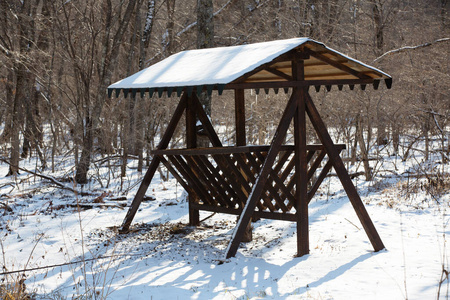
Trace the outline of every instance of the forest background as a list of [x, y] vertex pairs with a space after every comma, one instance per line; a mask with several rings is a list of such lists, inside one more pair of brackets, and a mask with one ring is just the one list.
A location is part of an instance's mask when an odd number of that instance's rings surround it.
[[[10, 165], [8, 176], [20, 171], [20, 159], [37, 157], [36, 172], [55, 170], [55, 157], [72, 157], [76, 163], [70, 177], [80, 184], [87, 183], [93, 175], [89, 171], [100, 157], [115, 158], [121, 163], [121, 175], [125, 177], [128, 159], [137, 159], [139, 172], [151, 159], [150, 150], [154, 148], [168, 121], [176, 97], [149, 98], [131, 97], [108, 98], [106, 89], [108, 85], [182, 50], [218, 46], [227, 46], [304, 36], [312, 38], [352, 57], [379, 68], [391, 75], [394, 80], [393, 89], [373, 92], [371, 88], [349, 92], [347, 87], [343, 92], [321, 90], [313, 95], [326, 124], [335, 130], [337, 139], [347, 142], [347, 161], [369, 161], [368, 153], [374, 145], [392, 144], [395, 154], [406, 160], [417, 142], [425, 141], [424, 155], [427, 159], [432, 151], [438, 152], [444, 164], [449, 159], [450, 83], [450, 2], [446, 0], [328, 0], [188, 0], [184, 1], [170, 0], [90, 0], [66, 1], [26, 0], [22, 1], [2, 0], [0, 6], [0, 148], [2, 160]], [[285, 96], [272, 93], [257, 96], [248, 90], [247, 113], [248, 144], [267, 143], [285, 105]], [[211, 117], [215, 125], [225, 125], [228, 142], [233, 143], [234, 113], [232, 95], [218, 98], [213, 95]], [[172, 146], [182, 146], [184, 128], [179, 128]], [[368, 181], [374, 174], [367, 162], [364, 174]], [[440, 146], [432, 149], [427, 146], [437, 139]]]

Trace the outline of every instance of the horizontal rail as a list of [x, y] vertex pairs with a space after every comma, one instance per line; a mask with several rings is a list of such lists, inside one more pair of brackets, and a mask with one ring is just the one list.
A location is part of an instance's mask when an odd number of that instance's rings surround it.
[[[157, 155], [205, 155], [226, 154], [258, 152], [266, 152], [270, 150], [270, 145], [252, 145], [248, 146], [242, 146], [220, 147], [197, 148], [193, 148], [187, 149], [188, 148], [178, 149], [172, 149], [152, 150], [150, 154]], [[324, 146], [320, 144], [313, 144], [305, 146], [308, 151], [316, 151], [323, 150]], [[294, 151], [294, 145], [282, 145], [280, 151], [280, 152], [287, 151]], [[335, 144], [335, 148], [340, 151], [346, 148], [346, 144]]]
[[[279, 212], [281, 213], [274, 212], [258, 211], [254, 211], [252, 215], [257, 218], [271, 219], [274, 220], [289, 221], [296, 222], [296, 217], [295, 213], [287, 213]], [[203, 204], [191, 203], [191, 207], [195, 209], [206, 211], [221, 213], [239, 215], [243, 212], [241, 208], [234, 209], [232, 208], [228, 208], [217, 206], [211, 206]]]

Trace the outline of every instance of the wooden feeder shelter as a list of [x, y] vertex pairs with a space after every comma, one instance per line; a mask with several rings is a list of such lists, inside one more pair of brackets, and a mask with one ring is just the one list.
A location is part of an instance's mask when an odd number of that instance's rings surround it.
[[[385, 81], [386, 87], [391, 88], [392, 79], [388, 74], [342, 54], [308, 38], [291, 39], [236, 46], [184, 51], [174, 55], [108, 87], [108, 94], [141, 95], [176, 95], [180, 100], [157, 149], [152, 152], [154, 156], [122, 225], [121, 232], [127, 232], [160, 162], [165, 166], [189, 194], [189, 219], [191, 225], [199, 225], [199, 210], [239, 215], [239, 219], [226, 252], [227, 259], [235, 255], [251, 218], [264, 218], [297, 222], [297, 256], [309, 254], [308, 205], [330, 169], [334, 168], [357, 215], [375, 251], [383, 250], [384, 246], [339, 155], [346, 145], [334, 144], [308, 92], [312, 86], [318, 91], [322, 85], [328, 90], [335, 85], [341, 90], [345, 84], [352, 89], [359, 84], [363, 90], [369, 83], [377, 90], [381, 81]], [[245, 100], [244, 93], [245, 89], [266, 90], [272, 89], [277, 93], [282, 88], [290, 97], [270, 145], [247, 145], [245, 126]], [[236, 145], [224, 147], [199, 101], [199, 97], [202, 92], [222, 94], [223, 90], [235, 90]], [[166, 149], [184, 112], [186, 116], [186, 149]], [[196, 125], [198, 119], [211, 142], [212, 147], [198, 149], [196, 138]], [[311, 122], [321, 143], [320, 145], [306, 145], [306, 115]], [[284, 145], [286, 134], [292, 120], [294, 124], [294, 145]], [[322, 161], [326, 162], [314, 182], [310, 182]]]

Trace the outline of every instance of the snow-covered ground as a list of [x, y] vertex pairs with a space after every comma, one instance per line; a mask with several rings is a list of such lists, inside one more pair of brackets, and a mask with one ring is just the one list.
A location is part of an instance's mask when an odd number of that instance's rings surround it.
[[[134, 220], [131, 233], [121, 236], [116, 232], [126, 213], [125, 202], [129, 205], [137, 189], [134, 184], [141, 175], [132, 170], [121, 187], [118, 177], [101, 187], [95, 178], [83, 191], [92, 194], [88, 196], [77, 196], [73, 193], [56, 187], [48, 181], [23, 172], [15, 178], [5, 177], [8, 165], [0, 164], [0, 202], [9, 206], [0, 206], [0, 236], [2, 255], [2, 273], [26, 269], [33, 270], [0, 276], [3, 286], [25, 279], [26, 290], [40, 299], [69, 299], [82, 295], [94, 298], [125, 299], [436, 299], [439, 292], [442, 299], [447, 299], [449, 294], [449, 279], [443, 280], [439, 291], [439, 283], [450, 267], [447, 241], [450, 234], [450, 190], [436, 188], [431, 190], [426, 180], [407, 176], [408, 172], [419, 167], [449, 172], [449, 165], [439, 165], [439, 157], [432, 158], [433, 165], [424, 163], [418, 153], [415, 158], [404, 162], [392, 156], [384, 156], [383, 164], [376, 166], [377, 178], [367, 183], [361, 175], [353, 180], [387, 249], [375, 253], [362, 227], [337, 178], [333, 176], [326, 178], [310, 205], [310, 255], [296, 258], [296, 225], [290, 222], [263, 220], [254, 223], [254, 240], [241, 246], [236, 256], [220, 264], [236, 223], [236, 216], [215, 214], [196, 228], [188, 227], [188, 209], [183, 188], [173, 179], [163, 183], [157, 175], [146, 194], [155, 198], [143, 202]], [[56, 178], [70, 172], [70, 162], [59, 166], [60, 173], [48, 174]], [[22, 166], [31, 170], [37, 164], [34, 160], [22, 161]], [[123, 195], [121, 191], [127, 190], [125, 201], [111, 200]], [[201, 212], [200, 219], [208, 218], [212, 213]], [[362, 171], [361, 167], [353, 166], [351, 172]], [[445, 187], [450, 187], [447, 176]], [[90, 209], [83, 204], [92, 204]]]

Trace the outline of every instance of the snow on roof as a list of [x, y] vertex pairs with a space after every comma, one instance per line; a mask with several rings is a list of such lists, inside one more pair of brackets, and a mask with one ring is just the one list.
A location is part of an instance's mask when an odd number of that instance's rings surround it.
[[138, 88], [161, 87], [194, 86], [201, 85], [222, 84], [226, 84], [259, 66], [260, 65], [271, 61], [280, 55], [304, 43], [310, 39], [307, 38], [296, 38], [292, 39], [227, 47], [222, 47], [183, 51], [173, 55], [147, 68], [113, 84], [108, 88]]
[[108, 87], [108, 91], [126, 89], [163, 88], [169, 88], [193, 86], [201, 86], [224, 85], [232, 82], [247, 73], [262, 65], [270, 62], [281, 55], [308, 42], [313, 43], [315, 47], [319, 47], [334, 55], [344, 58], [360, 68], [364, 68], [376, 74], [376, 77], [391, 78], [388, 74], [344, 55], [317, 42], [308, 38], [293, 38], [289, 39], [235, 46], [202, 49], [182, 51], [167, 58], [151, 66], [113, 84]]

